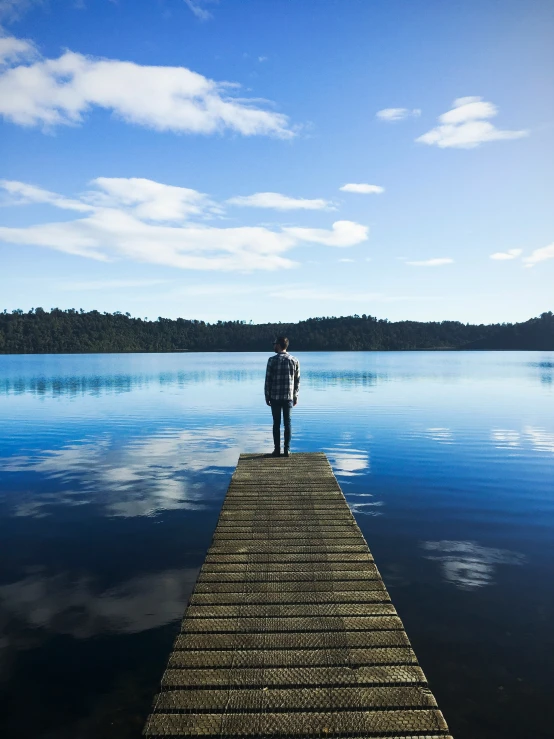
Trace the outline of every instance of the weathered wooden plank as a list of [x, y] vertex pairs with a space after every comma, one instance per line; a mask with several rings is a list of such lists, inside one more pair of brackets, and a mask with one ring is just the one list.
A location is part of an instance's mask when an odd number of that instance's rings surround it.
[[417, 664], [417, 660], [412, 649], [408, 647], [341, 649], [323, 648], [299, 650], [284, 649], [266, 650], [174, 650], [170, 656], [168, 667], [184, 669], [205, 668], [224, 668], [239, 667], [250, 668], [302, 666], [306, 667], [341, 666], [354, 668], [373, 665], [398, 665]]
[[411, 710], [399, 709], [392, 711], [343, 711], [276, 713], [253, 712], [245, 713], [226, 712], [218, 714], [172, 713], [155, 713], [150, 717], [149, 734], [165, 736], [195, 735], [208, 736], [313, 736], [374, 735], [378, 732], [391, 736], [403, 734], [407, 731], [416, 732], [420, 737], [423, 732], [442, 732], [448, 729], [439, 710]]
[[317, 633], [294, 632], [290, 633], [218, 634], [209, 634], [183, 633], [177, 637], [174, 648], [180, 650], [250, 650], [268, 652], [272, 650], [291, 650], [296, 651], [310, 649], [358, 649], [403, 646], [409, 646], [409, 639], [403, 630], [385, 630], [358, 632], [349, 631]]
[[311, 687], [326, 686], [343, 686], [425, 684], [426, 680], [421, 668], [411, 665], [386, 665], [384, 666], [362, 666], [355, 669], [348, 667], [299, 667], [252, 669], [243, 668], [182, 670], [176, 669], [167, 669], [162, 680], [162, 688], [225, 687], [246, 687], [257, 688], [285, 686]]
[[[386, 591], [382, 580], [365, 580], [309, 580], [305, 582], [278, 581], [254, 582], [246, 581], [242, 583], [231, 582], [217, 583], [198, 583], [193, 595], [200, 593], [241, 593], [245, 594], [268, 593], [298, 593], [309, 597], [310, 593], [346, 593], [350, 591], [356, 594], [373, 590]], [[315, 597], [312, 602], [317, 603], [318, 601]]]
[[332, 707], [336, 709], [373, 710], [392, 706], [406, 708], [429, 708], [436, 707], [436, 701], [430, 692], [412, 687], [341, 688], [331, 687], [317, 690], [304, 688], [286, 689], [272, 689], [264, 691], [248, 690], [212, 690], [208, 698], [205, 691], [199, 690], [177, 691], [164, 691], [159, 695], [158, 709], [166, 711], [183, 710], [203, 712], [228, 710], [234, 712], [249, 710], [268, 711], [287, 711], [305, 709], [310, 704], [321, 711]]
[[195, 591], [190, 601], [190, 605], [203, 606], [227, 605], [239, 603], [247, 605], [263, 604], [267, 605], [292, 604], [318, 604], [336, 603], [343, 604], [347, 603], [362, 604], [377, 602], [387, 602], [391, 599], [382, 584], [377, 581], [372, 581], [377, 587], [372, 590], [345, 590], [314, 592], [299, 591], [269, 592], [228, 591], [226, 584], [216, 584], [225, 589], [213, 593], [213, 587], [204, 592]]

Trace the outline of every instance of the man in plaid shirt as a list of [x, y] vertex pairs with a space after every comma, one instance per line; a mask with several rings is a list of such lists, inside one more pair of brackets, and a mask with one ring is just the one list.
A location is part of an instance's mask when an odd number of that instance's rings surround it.
[[267, 405], [271, 406], [273, 421], [273, 429], [274, 449], [272, 456], [280, 456], [280, 425], [282, 412], [284, 427], [284, 456], [289, 457], [291, 433], [290, 409], [297, 404], [300, 380], [300, 368], [298, 359], [287, 352], [289, 341], [287, 337], [278, 337], [274, 343], [275, 356], [269, 358], [267, 365], [265, 381], [265, 398]]

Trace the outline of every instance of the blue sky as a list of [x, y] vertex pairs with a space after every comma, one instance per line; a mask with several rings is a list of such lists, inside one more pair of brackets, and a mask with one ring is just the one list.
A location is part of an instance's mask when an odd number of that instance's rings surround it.
[[395, 320], [518, 321], [553, 308], [554, 242], [552, 166], [554, 147], [554, 5], [548, 0], [465, 0], [218, 0], [0, 0], [0, 308], [63, 307], [128, 311], [135, 316], [288, 321], [324, 315], [370, 314]]

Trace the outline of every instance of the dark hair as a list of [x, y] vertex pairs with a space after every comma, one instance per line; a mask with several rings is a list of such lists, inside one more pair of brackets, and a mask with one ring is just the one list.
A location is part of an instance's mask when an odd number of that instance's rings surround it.
[[288, 347], [289, 343], [289, 339], [286, 337], [282, 336], [275, 338], [275, 343], [277, 344], [286, 351]]

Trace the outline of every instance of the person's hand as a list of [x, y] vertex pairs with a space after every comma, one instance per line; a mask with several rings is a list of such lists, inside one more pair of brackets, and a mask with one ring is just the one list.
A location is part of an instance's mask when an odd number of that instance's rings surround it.
[[293, 406], [296, 406], [298, 402], [298, 399], [294, 399], [293, 402]]
[[271, 401], [270, 400], [266, 400], [266, 404], [269, 406], [271, 405]]

